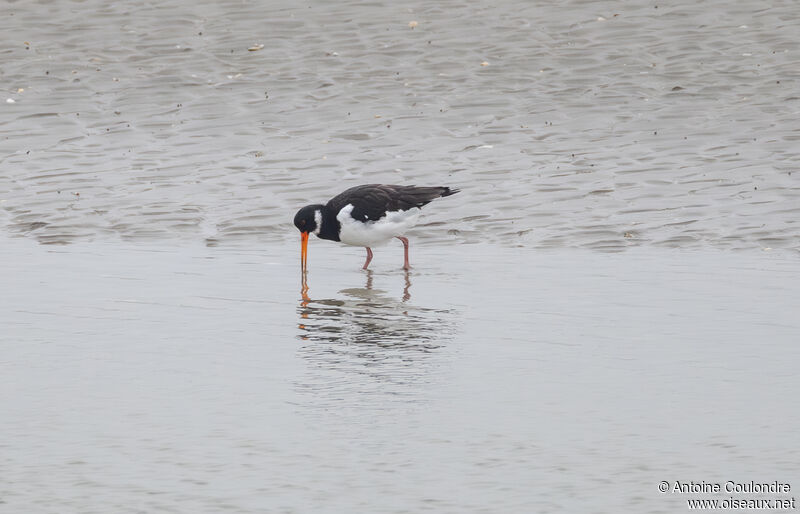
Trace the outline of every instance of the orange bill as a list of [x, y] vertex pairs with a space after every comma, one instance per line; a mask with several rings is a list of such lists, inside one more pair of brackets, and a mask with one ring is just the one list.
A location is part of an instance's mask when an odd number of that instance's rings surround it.
[[301, 232], [301, 269], [303, 273], [307, 272], [307, 249], [309, 234], [308, 232]]

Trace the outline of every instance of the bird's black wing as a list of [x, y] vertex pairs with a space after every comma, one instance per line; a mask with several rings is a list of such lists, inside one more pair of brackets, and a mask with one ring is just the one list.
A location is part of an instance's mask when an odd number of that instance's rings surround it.
[[448, 196], [459, 192], [448, 187], [424, 187], [376, 184], [368, 184], [353, 187], [341, 193], [329, 201], [326, 207], [336, 213], [349, 204], [353, 205], [351, 216], [355, 219], [365, 221], [369, 220], [375, 221], [385, 216], [387, 212], [404, 211], [415, 207], [420, 208], [438, 197]]

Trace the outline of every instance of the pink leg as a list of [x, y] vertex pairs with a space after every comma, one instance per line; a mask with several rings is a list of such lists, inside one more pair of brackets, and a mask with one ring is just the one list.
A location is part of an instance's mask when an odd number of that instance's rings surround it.
[[407, 238], [400, 236], [395, 236], [404, 244], [404, 264], [403, 269], [408, 270], [410, 269], [409, 258], [409, 242]]
[[366, 270], [373, 257], [373, 253], [369, 247], [366, 247], [367, 255], [367, 257], [362, 269]]

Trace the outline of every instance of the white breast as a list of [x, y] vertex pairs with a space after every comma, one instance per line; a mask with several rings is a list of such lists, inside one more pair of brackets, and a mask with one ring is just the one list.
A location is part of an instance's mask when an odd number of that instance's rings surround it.
[[368, 221], [364, 222], [353, 219], [350, 214], [353, 209], [353, 204], [348, 204], [336, 215], [341, 227], [339, 236], [341, 242], [349, 245], [367, 247], [377, 246], [385, 243], [394, 237], [403, 235], [408, 229], [414, 225], [419, 214], [420, 208], [412, 208], [406, 211], [387, 212], [385, 216], [375, 221]]

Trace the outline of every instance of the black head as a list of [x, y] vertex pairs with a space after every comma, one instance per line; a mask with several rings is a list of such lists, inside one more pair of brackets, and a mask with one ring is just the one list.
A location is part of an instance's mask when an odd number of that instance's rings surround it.
[[321, 222], [321, 210], [323, 206], [318, 204], [306, 206], [300, 209], [295, 216], [294, 220], [294, 224], [300, 232], [315, 233], [318, 229], [318, 222]]

